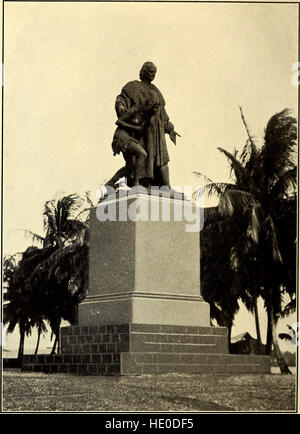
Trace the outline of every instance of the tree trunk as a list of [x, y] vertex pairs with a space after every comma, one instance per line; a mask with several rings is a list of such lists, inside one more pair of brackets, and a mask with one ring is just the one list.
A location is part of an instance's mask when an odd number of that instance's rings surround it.
[[75, 320], [74, 324], [77, 325], [78, 325], [78, 303], [75, 307]]
[[272, 343], [272, 323], [270, 306], [267, 306], [267, 337], [266, 341], [265, 354], [267, 355], [271, 355]]
[[232, 326], [232, 322], [228, 327], [228, 350], [230, 354], [231, 346], [231, 338]]
[[35, 353], [33, 354], [37, 355], [40, 341], [41, 331], [41, 323], [39, 323], [38, 330], [38, 336], [37, 343], [35, 351]]
[[59, 355], [61, 351], [60, 350], [60, 332], [58, 332], [57, 339], [57, 352]]
[[25, 332], [25, 326], [23, 321], [20, 321], [19, 324], [20, 336], [20, 340], [18, 352], [18, 362], [21, 366], [23, 357], [24, 352], [24, 348]]
[[56, 348], [57, 345], [59, 351], [59, 338], [60, 330], [61, 318], [59, 318], [52, 322], [52, 326], [50, 322], [50, 324], [52, 331], [53, 335], [54, 333], [55, 338], [51, 353], [51, 354], [55, 354]]
[[256, 296], [254, 303], [254, 312], [256, 329], [258, 348], [258, 353], [261, 354], [262, 354], [262, 345], [260, 327], [258, 312], [257, 299], [257, 298]]
[[56, 346], [58, 342], [58, 336], [59, 335], [55, 334], [55, 337], [53, 346], [51, 352], [51, 354], [55, 354], [56, 348]]
[[276, 332], [276, 322], [274, 317], [273, 308], [271, 305], [271, 318], [272, 338], [273, 344], [277, 361], [279, 367], [282, 374], [291, 374], [291, 372], [288, 367], [288, 366], [285, 361], [281, 351], [279, 347], [278, 340]]

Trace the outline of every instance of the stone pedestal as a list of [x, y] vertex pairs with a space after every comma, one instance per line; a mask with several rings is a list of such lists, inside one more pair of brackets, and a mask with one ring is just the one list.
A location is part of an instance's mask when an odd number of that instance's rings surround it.
[[[115, 375], [181, 373], [204, 373], [225, 374], [248, 373], [270, 373], [270, 356], [228, 355], [227, 329], [223, 327], [210, 327], [209, 308], [200, 295], [200, 253], [199, 232], [202, 222], [200, 210], [187, 201], [137, 195], [105, 201], [91, 212], [89, 274], [89, 296], [79, 307], [79, 325], [61, 328], [61, 354], [53, 355], [24, 356], [22, 370], [49, 373], [74, 373], [84, 375]], [[111, 212], [110, 219], [102, 222], [105, 212]]]
[[[137, 194], [103, 202], [91, 212], [90, 231], [89, 282], [89, 295], [79, 307], [79, 325], [98, 325], [140, 323], [145, 324], [159, 324], [191, 326], [209, 326], [209, 306], [200, 295], [200, 252], [199, 231], [202, 222], [200, 209], [188, 201]], [[98, 221], [103, 220], [106, 213], [117, 220]]]

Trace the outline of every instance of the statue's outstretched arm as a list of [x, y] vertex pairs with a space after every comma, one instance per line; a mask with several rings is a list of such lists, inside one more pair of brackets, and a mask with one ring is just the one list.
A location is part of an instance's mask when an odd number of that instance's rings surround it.
[[164, 117], [165, 123], [164, 121], [165, 132], [170, 135], [169, 136], [172, 142], [176, 145], [176, 136], [181, 137], [175, 130], [174, 124], [170, 121], [169, 117], [164, 108]]

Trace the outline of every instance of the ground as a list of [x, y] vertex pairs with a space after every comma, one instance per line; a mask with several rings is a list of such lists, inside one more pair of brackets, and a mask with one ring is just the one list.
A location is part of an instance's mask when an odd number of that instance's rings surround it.
[[178, 374], [114, 377], [88, 376], [78, 376], [67, 374], [22, 373], [18, 370], [6, 370], [3, 376], [3, 408], [4, 412], [15, 411], [116, 411], [160, 411], [164, 412], [175, 411], [278, 411], [295, 410], [295, 375], [281, 375], [271, 374], [214, 376], [216, 375], [190, 375]]

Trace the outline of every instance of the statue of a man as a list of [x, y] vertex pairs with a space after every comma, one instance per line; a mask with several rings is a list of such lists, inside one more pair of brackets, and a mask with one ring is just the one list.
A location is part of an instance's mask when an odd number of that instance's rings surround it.
[[[174, 130], [174, 126], [170, 121], [165, 109], [165, 101], [162, 94], [156, 86], [152, 84], [156, 74], [157, 70], [155, 66], [152, 62], [147, 62], [143, 64], [140, 73], [140, 81], [136, 80], [128, 83], [122, 89], [121, 94], [117, 96], [115, 106], [118, 119], [117, 124], [126, 129], [126, 125], [123, 119], [127, 112], [137, 113], [134, 129], [127, 125], [127, 130], [140, 144], [145, 151], [147, 156], [144, 161], [144, 167], [139, 169], [139, 179], [144, 178], [146, 186], [148, 181], [148, 185], [166, 186], [170, 187], [168, 161], [169, 163], [169, 157], [166, 143], [165, 134], [169, 134], [170, 138], [175, 145], [176, 143], [176, 136], [180, 135]], [[124, 157], [128, 166], [128, 156], [123, 153]], [[148, 109], [140, 109], [143, 107], [148, 107]]]

